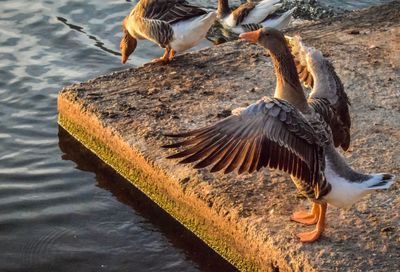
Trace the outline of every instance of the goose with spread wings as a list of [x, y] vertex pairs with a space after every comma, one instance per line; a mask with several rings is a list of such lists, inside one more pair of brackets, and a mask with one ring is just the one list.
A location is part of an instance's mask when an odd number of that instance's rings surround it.
[[175, 53], [184, 51], [197, 45], [206, 35], [209, 29], [216, 19], [216, 12], [207, 12], [206, 10], [190, 4], [184, 0], [140, 0], [129, 14], [123, 21], [123, 35], [120, 44], [121, 56], [121, 62], [125, 63], [136, 48], [138, 39], [145, 39], [153, 42], [165, 49], [165, 54], [160, 58], [154, 60], [156, 61], [169, 62], [174, 57]]
[[283, 13], [276, 13], [282, 7], [281, 0], [263, 0], [257, 3], [249, 2], [242, 4], [234, 10], [230, 9], [228, 0], [218, 0], [218, 5], [217, 12], [218, 18], [223, 27], [236, 34], [237, 34], [258, 29], [265, 27], [272, 27], [278, 29], [282, 29], [288, 26], [291, 20], [293, 12], [295, 8], [289, 10]]
[[[211, 167], [211, 172], [220, 171], [227, 173], [237, 170], [239, 174], [244, 172], [251, 173], [266, 167], [282, 170], [290, 175], [297, 188], [312, 202], [311, 212], [296, 212], [290, 218], [294, 221], [309, 225], [315, 224], [316, 228], [310, 232], [299, 233], [298, 236], [302, 242], [312, 242], [318, 239], [324, 230], [327, 204], [339, 207], [349, 207], [366, 194], [377, 190], [388, 189], [394, 182], [395, 176], [384, 173], [363, 174], [351, 168], [335, 147], [332, 131], [332, 127], [339, 114], [336, 110], [338, 99], [332, 99], [332, 92], [337, 96], [344, 95], [334, 86], [330, 89], [318, 89], [317, 94], [307, 100], [301, 85], [295, 61], [287, 40], [280, 31], [270, 28], [264, 28], [259, 30], [241, 34], [242, 39], [260, 44], [268, 50], [273, 62], [277, 79], [274, 97], [265, 97], [246, 108], [233, 111], [232, 115], [212, 125], [186, 132], [166, 135], [184, 140], [163, 146], [167, 148], [181, 148], [182, 150], [170, 156], [171, 159], [181, 159], [180, 163], [195, 163], [194, 168]], [[308, 59], [305, 65], [311, 73], [333, 73], [331, 69], [321, 69], [310, 64], [321, 61], [321, 55], [311, 51], [304, 56]], [[318, 80], [324, 80], [320, 76], [314, 76], [314, 87], [319, 85]]]

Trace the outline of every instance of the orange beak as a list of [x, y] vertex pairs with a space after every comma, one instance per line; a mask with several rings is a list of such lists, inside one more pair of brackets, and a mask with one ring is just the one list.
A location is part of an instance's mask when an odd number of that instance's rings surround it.
[[259, 41], [258, 40], [260, 36], [261, 29], [259, 30], [258, 30], [250, 32], [246, 32], [239, 35], [239, 37], [240, 39], [255, 43]]

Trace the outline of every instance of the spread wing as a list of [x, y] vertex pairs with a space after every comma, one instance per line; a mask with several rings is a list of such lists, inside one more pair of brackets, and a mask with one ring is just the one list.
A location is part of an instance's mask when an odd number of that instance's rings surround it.
[[308, 101], [309, 106], [311, 106], [315, 111], [319, 113], [327, 124], [330, 124], [334, 118], [335, 113], [333, 108], [331, 107], [330, 103], [327, 99], [313, 98], [309, 98]]
[[[294, 58], [297, 70], [300, 80], [306, 87], [311, 88], [310, 99], [326, 99], [329, 101], [334, 113], [334, 115], [329, 124], [330, 124], [332, 130], [334, 143], [336, 147], [341, 146], [343, 150], [348, 150], [350, 143], [350, 132], [351, 122], [349, 110], [350, 102], [342, 83], [333, 66], [330, 61], [323, 57], [322, 53], [317, 49], [305, 46], [302, 42], [300, 36], [290, 37], [286, 36], [289, 47]], [[318, 111], [322, 107], [318, 107], [317, 111], [323, 116], [327, 113]], [[317, 80], [319, 84], [315, 84]]]
[[[349, 148], [350, 144], [350, 134], [351, 120], [349, 110], [350, 102], [348, 97], [345, 91], [342, 83], [340, 79], [334, 69], [333, 65], [329, 61], [325, 59], [324, 62], [324, 66], [326, 70], [326, 81], [330, 87], [320, 88], [314, 87], [310, 95], [310, 99], [317, 98], [327, 98], [332, 106], [334, 113], [333, 119], [330, 124], [332, 130], [334, 143], [336, 147], [341, 146], [345, 151]], [[333, 93], [328, 89], [334, 90]]]
[[187, 1], [183, 0], [141, 0], [135, 8], [134, 13], [139, 16], [145, 18], [164, 21], [170, 23], [170, 24], [175, 23], [181, 20], [189, 19], [195, 17], [206, 14], [206, 11], [198, 7], [191, 5]]
[[329, 141], [325, 135], [318, 135], [326, 133], [314, 128], [297, 109], [284, 100], [266, 97], [251, 105], [240, 112], [232, 115], [208, 127], [182, 133], [166, 135], [167, 136], [188, 138], [180, 142], [164, 146], [166, 148], [175, 148], [184, 147], [182, 151], [168, 157], [172, 159], [179, 158], [185, 158], [179, 163], [189, 163], [198, 162], [193, 168], [202, 168], [212, 165], [211, 172], [224, 170], [224, 174], [237, 170], [239, 174], [245, 172], [251, 173], [264, 167], [268, 167], [282, 170], [288, 173], [309, 185], [314, 186], [321, 177], [320, 173], [324, 168], [324, 147]]

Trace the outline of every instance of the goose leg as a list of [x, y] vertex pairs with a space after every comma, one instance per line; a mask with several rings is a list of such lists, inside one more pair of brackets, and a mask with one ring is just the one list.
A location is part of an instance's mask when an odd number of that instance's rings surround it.
[[170, 62], [172, 59], [173, 59], [176, 53], [177, 52], [173, 49], [171, 49], [169, 54], [169, 58], [168, 58]]
[[163, 63], [169, 62], [170, 48], [166, 47], [165, 50], [165, 51], [162, 57], [154, 59], [152, 62], [165, 62]]
[[320, 206], [318, 204], [314, 203], [313, 204], [311, 212], [312, 213], [304, 212], [294, 212], [290, 219], [293, 221], [304, 224], [308, 225], [312, 225], [317, 223], [320, 210]]
[[317, 240], [323, 232], [325, 228], [325, 218], [327, 207], [327, 203], [322, 203], [324, 204], [315, 204], [319, 206], [319, 211], [318, 220], [316, 225], [316, 229], [310, 232], [305, 232], [297, 234], [297, 235], [300, 239], [301, 242], [313, 242]]

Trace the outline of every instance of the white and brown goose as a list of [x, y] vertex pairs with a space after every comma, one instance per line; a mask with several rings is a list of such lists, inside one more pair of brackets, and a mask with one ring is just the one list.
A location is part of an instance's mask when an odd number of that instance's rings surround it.
[[136, 47], [138, 39], [145, 39], [153, 42], [166, 49], [164, 55], [154, 61], [159, 61], [168, 62], [174, 57], [175, 53], [184, 51], [197, 45], [201, 40], [205, 38], [207, 32], [216, 19], [216, 12], [210, 12], [190, 4], [184, 0], [140, 0], [123, 22], [123, 35], [120, 43], [120, 47], [122, 58], [120, 62], [125, 63]]
[[[335, 148], [329, 122], [325, 121], [327, 117], [319, 113], [322, 107], [326, 115], [326, 109], [330, 109], [330, 116], [337, 114], [329, 99], [329, 91], [324, 95], [322, 89], [318, 96], [307, 101], [300, 82], [293, 57], [283, 34], [276, 29], [264, 28], [257, 31], [241, 34], [241, 39], [256, 42], [268, 50], [272, 58], [277, 79], [274, 97], [265, 97], [246, 108], [234, 111], [232, 115], [212, 125], [192, 131], [166, 135], [173, 137], [182, 137], [187, 139], [163, 147], [170, 148], [183, 148], [185, 149], [167, 158], [184, 158], [180, 163], [196, 163], [193, 168], [202, 168], [212, 165], [211, 172], [220, 171], [227, 173], [237, 170], [239, 174], [245, 172], [251, 173], [264, 167], [282, 170], [290, 175], [298, 190], [306, 196], [313, 204], [311, 212], [295, 212], [290, 219], [303, 224], [316, 224], [316, 229], [310, 232], [299, 233], [298, 236], [302, 242], [312, 242], [318, 239], [324, 230], [327, 204], [339, 207], [349, 207], [365, 195], [376, 190], [387, 189], [394, 183], [394, 175], [383, 173], [363, 174], [353, 170]], [[315, 69], [314, 72], [323, 70]]]
[[237, 34], [258, 29], [265, 27], [272, 27], [278, 29], [282, 29], [288, 26], [291, 20], [294, 8], [281, 14], [276, 14], [277, 11], [282, 5], [279, 0], [263, 0], [257, 3], [249, 2], [242, 4], [234, 10], [230, 9], [228, 0], [218, 0], [218, 6], [217, 10], [218, 18], [223, 27]]

